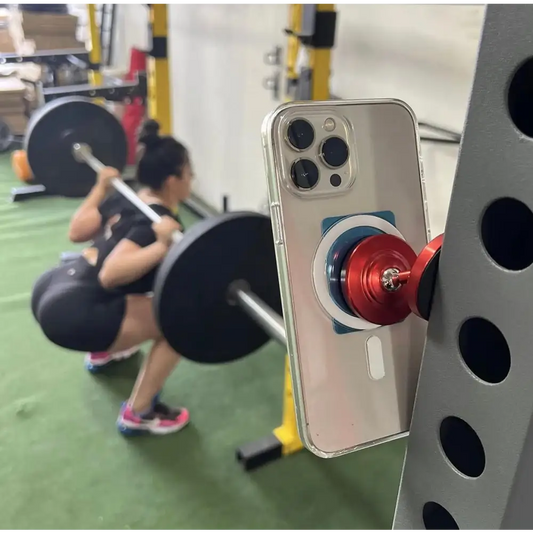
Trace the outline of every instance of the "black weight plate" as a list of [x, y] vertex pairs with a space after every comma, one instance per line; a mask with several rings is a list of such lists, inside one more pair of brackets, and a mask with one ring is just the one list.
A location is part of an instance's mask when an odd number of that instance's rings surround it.
[[269, 340], [268, 335], [248, 317], [240, 307], [230, 305], [227, 300], [228, 288], [234, 280], [246, 280], [252, 291], [280, 314], [281, 302], [270, 218], [257, 213], [235, 212], [206, 219], [192, 227], [178, 244], [173, 246], [159, 270], [154, 289], [154, 303], [156, 316], [163, 334], [171, 346], [185, 358], [201, 363], [212, 364], [229, 362], [245, 357], [259, 348]]
[[85, 143], [90, 146], [94, 155], [106, 165], [122, 171], [127, 162], [128, 146], [125, 132], [118, 119], [102, 106], [84, 97], [64, 97], [46, 104], [32, 116], [27, 131], [25, 145], [28, 161], [36, 180], [46, 187], [47, 193], [69, 197], [85, 197], [97, 180], [94, 171], [86, 164], [77, 162], [72, 155], [72, 144], [77, 143]]

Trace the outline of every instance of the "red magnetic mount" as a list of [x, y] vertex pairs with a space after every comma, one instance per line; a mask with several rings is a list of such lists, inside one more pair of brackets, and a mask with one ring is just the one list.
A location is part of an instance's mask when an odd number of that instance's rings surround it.
[[368, 237], [359, 242], [349, 254], [345, 262], [341, 275], [342, 291], [347, 304], [354, 313], [364, 319], [374, 324], [381, 325], [391, 325], [402, 321], [409, 315], [411, 311], [400, 286], [391, 290], [386, 289], [383, 282], [383, 274], [390, 269], [395, 269], [399, 272], [409, 271], [417, 258], [416, 254], [410, 246], [402, 239], [392, 235], [383, 234]]
[[[417, 257], [411, 247], [400, 238], [390, 235], [377, 235], [366, 238], [356, 245], [347, 257], [341, 275], [342, 291], [347, 304], [355, 314], [372, 323], [380, 325], [389, 325], [403, 321], [411, 312], [424, 319], [428, 320], [430, 306], [436, 273], [436, 265], [445, 235], [440, 235], [428, 243]], [[419, 309], [420, 302], [425, 302], [427, 309]]]

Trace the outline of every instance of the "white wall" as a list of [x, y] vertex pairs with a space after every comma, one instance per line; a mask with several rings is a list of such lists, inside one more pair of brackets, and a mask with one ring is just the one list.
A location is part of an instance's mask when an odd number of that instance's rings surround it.
[[[262, 86], [262, 80], [274, 70], [263, 63], [263, 54], [276, 45], [286, 45], [282, 29], [286, 26], [288, 10], [287, 5], [171, 5], [169, 9], [171, 71], [175, 133], [192, 149], [197, 176], [196, 193], [220, 208], [223, 194], [229, 194], [232, 209], [259, 208], [265, 197], [265, 182], [260, 144], [260, 126], [263, 118], [276, 104]], [[397, 97], [408, 102], [420, 119], [461, 131], [471, 84], [483, 14], [483, 6], [365, 5], [339, 5], [337, 43], [333, 57], [332, 92], [346, 98], [369, 97]], [[431, 221], [435, 232], [443, 229], [457, 155], [457, 147], [425, 144], [423, 150], [428, 186]]]
[[[145, 4], [116, 4], [115, 16], [113, 61], [112, 70], [118, 73], [126, 73], [129, 69], [130, 55], [130, 51], [133, 47], [147, 50], [149, 46], [149, 33], [148, 29], [149, 11]], [[89, 37], [87, 4], [69, 4], [69, 8], [70, 12], [78, 17], [78, 31], [77, 36], [80, 42], [88, 42]], [[102, 4], [97, 4], [97, 9], [101, 9]], [[100, 22], [97, 10], [97, 21]]]
[[273, 69], [263, 64], [263, 55], [276, 43], [283, 44], [282, 30], [287, 20], [287, 7], [282, 5], [171, 5], [170, 10], [170, 53], [172, 69], [174, 132], [191, 148], [197, 176], [196, 193], [217, 207], [221, 207], [222, 195], [229, 194], [231, 209], [257, 208], [265, 194], [265, 182], [260, 141], [260, 128], [262, 120], [275, 104], [269, 93], [262, 88], [262, 79]]
[[[339, 26], [337, 45], [333, 58], [332, 92], [345, 98], [392, 97], [403, 99], [413, 108], [420, 121], [433, 123], [461, 132], [468, 103], [484, 11], [484, 6], [432, 5], [360, 5], [356, 6], [340, 6], [338, 18]], [[423, 143], [423, 152], [432, 230], [436, 233], [443, 232], [458, 151], [458, 146]]]
[[116, 8], [113, 59], [113, 67], [126, 73], [129, 69], [130, 55], [131, 48], [138, 48], [144, 50], [149, 49], [149, 34], [148, 29], [149, 11], [145, 4], [117, 4]]

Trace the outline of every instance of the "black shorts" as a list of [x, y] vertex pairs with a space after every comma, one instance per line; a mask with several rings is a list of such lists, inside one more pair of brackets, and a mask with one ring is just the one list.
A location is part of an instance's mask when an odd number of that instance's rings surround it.
[[38, 279], [33, 288], [31, 306], [33, 315], [47, 338], [56, 345], [72, 350], [86, 352], [99, 352], [108, 350], [117, 338], [126, 310], [126, 299], [124, 295], [105, 291], [97, 282], [96, 275], [90, 271], [94, 268], [81, 258], [46, 272]]

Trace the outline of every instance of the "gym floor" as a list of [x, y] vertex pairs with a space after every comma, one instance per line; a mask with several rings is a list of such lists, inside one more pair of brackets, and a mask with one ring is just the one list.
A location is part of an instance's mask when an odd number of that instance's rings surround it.
[[[100, 377], [90, 376], [83, 368], [82, 355], [62, 350], [45, 340], [32, 319], [29, 302], [32, 284], [39, 274], [57, 263], [60, 252], [77, 249], [67, 241], [66, 228], [78, 201], [58, 198], [45, 198], [14, 204], [8, 202], [10, 188], [18, 185], [11, 171], [9, 155], [1, 155], [0, 164], [0, 239], [2, 243], [0, 289], [0, 428], [1, 528], [8, 529], [383, 529], [391, 526], [405, 445], [404, 439], [334, 460], [319, 459], [306, 450], [250, 473], [244, 472], [233, 457], [237, 446], [268, 434], [280, 422], [284, 363], [284, 350], [273, 343], [245, 360], [222, 367], [206, 367], [183, 361], [163, 393], [169, 403], [185, 405], [191, 409], [192, 423], [180, 435], [126, 440], [117, 433], [114, 424], [120, 404], [127, 397], [139, 366], [139, 360], [129, 361]], [[184, 212], [184, 223], [193, 224], [194, 217]]]

